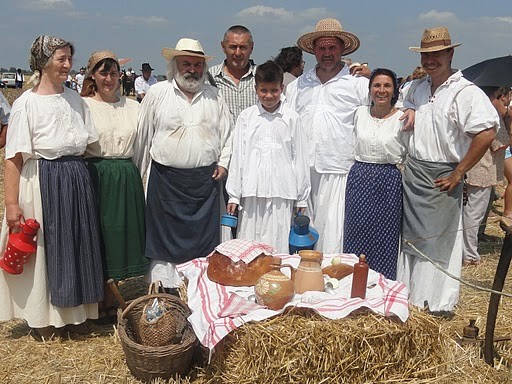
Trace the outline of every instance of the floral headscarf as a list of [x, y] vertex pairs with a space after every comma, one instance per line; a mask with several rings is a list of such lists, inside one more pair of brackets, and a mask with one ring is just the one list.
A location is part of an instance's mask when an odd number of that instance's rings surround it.
[[70, 46], [72, 54], [74, 53], [74, 46], [70, 43], [58, 37], [52, 36], [41, 35], [36, 38], [32, 44], [30, 51], [31, 55], [30, 60], [30, 67], [33, 71], [37, 70], [41, 71], [45, 66], [48, 61], [55, 51], [57, 49], [66, 46]]

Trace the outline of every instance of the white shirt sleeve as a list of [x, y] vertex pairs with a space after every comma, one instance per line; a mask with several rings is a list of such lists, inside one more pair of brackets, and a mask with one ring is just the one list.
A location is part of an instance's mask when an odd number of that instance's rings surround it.
[[137, 167], [138, 167], [142, 177], [144, 177], [150, 162], [150, 154], [151, 144], [154, 133], [154, 110], [153, 106], [155, 101], [154, 98], [155, 93], [148, 93], [141, 104], [138, 117], [137, 128], [137, 132], [134, 144], [134, 153], [133, 160]]
[[228, 178], [226, 182], [226, 190], [229, 196], [228, 203], [240, 204], [240, 200], [242, 196], [243, 166], [243, 158], [246, 153], [244, 136], [245, 116], [244, 112], [242, 112], [237, 119], [235, 127], [232, 136], [232, 151], [229, 169]]
[[218, 101], [220, 108], [220, 125], [219, 129], [221, 134], [221, 151], [218, 163], [218, 165], [223, 167], [227, 170], [230, 165], [230, 160], [232, 152], [232, 129], [230, 121], [230, 115], [228, 107], [224, 99], [220, 93], [218, 95]]
[[134, 87], [137, 94], [141, 94], [145, 93], [145, 89], [143, 87], [144, 82], [142, 76], [140, 76], [136, 78], [134, 83]]
[[294, 157], [294, 166], [296, 174], [297, 186], [297, 196], [296, 207], [307, 207], [307, 201], [309, 197], [311, 189], [308, 147], [307, 137], [303, 129], [301, 120], [299, 117], [295, 122], [296, 126], [295, 133], [295, 141], [293, 153]]
[[473, 135], [493, 127], [496, 131], [499, 126], [499, 117], [496, 110], [489, 100], [488, 96], [476, 86], [471, 85], [460, 90], [454, 99], [450, 113], [455, 116], [455, 120], [461, 125], [464, 132]]

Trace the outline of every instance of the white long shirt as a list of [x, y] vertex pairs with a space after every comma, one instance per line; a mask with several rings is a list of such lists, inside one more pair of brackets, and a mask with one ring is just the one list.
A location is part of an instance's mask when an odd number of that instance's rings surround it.
[[89, 145], [86, 150], [86, 157], [117, 158], [132, 158], [134, 151], [134, 145], [137, 129], [137, 121], [140, 104], [135, 100], [123, 97], [116, 103], [110, 103], [96, 100], [90, 97], [86, 97], [83, 101], [88, 105], [99, 139], [98, 141]]
[[79, 73], [77, 74], [76, 74], [75, 78], [77, 85], [77, 92], [80, 93], [81, 93], [83, 85], [83, 82], [85, 78], [85, 74]]
[[259, 103], [242, 111], [238, 118], [233, 135], [233, 149], [226, 189], [230, 197], [229, 202], [239, 204], [242, 197], [282, 198], [297, 201], [296, 207], [307, 207], [306, 202], [310, 192], [307, 139], [304, 133], [300, 117], [297, 113], [281, 103], [278, 109], [272, 113], [266, 111]]
[[83, 155], [87, 145], [99, 140], [87, 105], [76, 91], [64, 87], [64, 93], [49, 95], [41, 95], [34, 93], [31, 89], [24, 92], [13, 104], [9, 121], [9, 128], [7, 132], [7, 143], [5, 149], [5, 159], [13, 158], [17, 153], [22, 153], [24, 160], [31, 158], [43, 158], [51, 160], [66, 156], [76, 156]]
[[494, 107], [483, 91], [463, 77], [461, 71], [457, 71], [438, 87], [433, 96], [431, 92], [431, 81], [429, 76], [412, 82], [403, 98], [403, 107], [416, 109], [414, 128], [409, 140], [408, 151], [411, 156], [420, 160], [435, 162], [459, 162], [466, 155], [474, 135], [487, 129], [499, 127], [499, 117]]
[[286, 99], [289, 107], [298, 112], [301, 117], [310, 145], [310, 166], [314, 167], [318, 173], [325, 173], [344, 174], [348, 173], [354, 161], [354, 114], [357, 107], [369, 104], [369, 98], [368, 79], [363, 77], [355, 77], [351, 75], [346, 64], [341, 71], [326, 83], [322, 84], [316, 73], [316, 69], [311, 69], [287, 86], [286, 93]]
[[188, 169], [211, 165], [214, 161], [227, 170], [231, 153], [231, 132], [229, 110], [218, 89], [205, 83], [202, 89], [195, 94], [191, 102], [179, 88], [174, 80], [160, 82], [151, 87], [142, 102], [139, 115], [135, 145], [134, 161], [143, 174], [147, 168], [151, 159], [163, 165], [177, 168]]
[[145, 94], [147, 93], [151, 86], [155, 85], [158, 82], [155, 76], [150, 76], [147, 81], [143, 76], [138, 76], [135, 80], [134, 85], [135, 91], [137, 95], [141, 94]]
[[403, 122], [398, 119], [403, 115], [403, 112], [398, 110], [392, 115], [384, 119], [373, 118], [370, 113], [370, 106], [361, 106], [356, 110], [354, 123], [355, 127], [355, 159], [360, 162], [386, 164], [399, 164], [404, 162], [407, 151], [406, 144], [410, 132], [402, 132]]

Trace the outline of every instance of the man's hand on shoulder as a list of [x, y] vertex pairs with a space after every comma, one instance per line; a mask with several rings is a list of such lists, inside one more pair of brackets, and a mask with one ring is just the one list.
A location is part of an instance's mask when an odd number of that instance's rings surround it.
[[410, 131], [414, 130], [415, 112], [415, 110], [411, 109], [406, 109], [403, 115], [398, 119], [404, 122], [402, 130], [403, 131]]
[[360, 76], [365, 77], [369, 79], [371, 76], [372, 71], [371, 70], [366, 63], [364, 64], [358, 65], [350, 67], [350, 74], [354, 76]]

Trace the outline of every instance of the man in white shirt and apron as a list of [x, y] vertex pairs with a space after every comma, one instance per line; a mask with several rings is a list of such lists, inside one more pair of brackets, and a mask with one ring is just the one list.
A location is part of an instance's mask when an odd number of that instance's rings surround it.
[[147, 187], [146, 226], [146, 255], [150, 260], [150, 277], [152, 281], [161, 280], [166, 288], [174, 288], [182, 284], [174, 265], [200, 257], [205, 257], [219, 244], [220, 198], [219, 180], [225, 178], [231, 152], [231, 128], [228, 108], [218, 89], [204, 82], [210, 56], [205, 56], [200, 41], [184, 38], [178, 41], [175, 49], [165, 47], [161, 53], [168, 61], [168, 80], [156, 84], [149, 89], [140, 110], [134, 160], [143, 174], [151, 160], [151, 169]]

